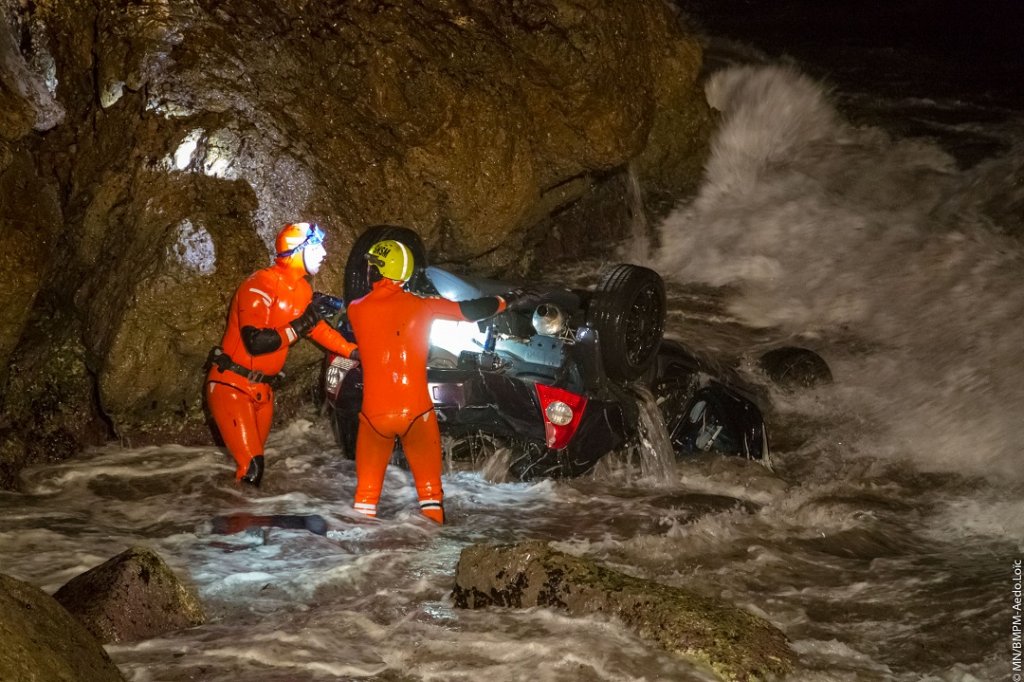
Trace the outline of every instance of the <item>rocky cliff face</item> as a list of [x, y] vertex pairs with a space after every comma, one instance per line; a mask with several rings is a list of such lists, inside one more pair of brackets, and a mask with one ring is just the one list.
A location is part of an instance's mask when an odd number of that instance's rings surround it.
[[[84, 444], [115, 437], [135, 443], [158, 438], [190, 442], [209, 440], [200, 402], [203, 360], [220, 335], [229, 298], [242, 276], [269, 263], [269, 245], [280, 223], [314, 219], [327, 229], [329, 260], [314, 287], [337, 292], [348, 246], [365, 224], [392, 223], [412, 226], [423, 235], [433, 258], [493, 272], [530, 262], [523, 254], [544, 237], [554, 214], [593, 217], [585, 208], [629, 166], [653, 197], [672, 197], [693, 187], [700, 172], [712, 119], [697, 80], [701, 50], [661, 0], [538, 0], [495, 3], [464, 0], [375, 1], [233, 0], [0, 0], [0, 400], [0, 486], [11, 486], [17, 461], [68, 455]], [[310, 347], [290, 359], [291, 374], [314, 363], [318, 353]]]

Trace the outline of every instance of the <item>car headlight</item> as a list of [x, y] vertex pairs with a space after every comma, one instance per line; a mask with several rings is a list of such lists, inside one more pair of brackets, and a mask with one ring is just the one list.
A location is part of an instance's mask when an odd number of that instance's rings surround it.
[[557, 426], [563, 426], [569, 424], [573, 418], [573, 410], [569, 405], [561, 401], [555, 400], [548, 405], [545, 410], [545, 414], [548, 420], [553, 424]]
[[532, 325], [538, 334], [549, 336], [557, 336], [564, 332], [566, 328], [565, 314], [558, 306], [551, 303], [542, 303], [535, 309], [532, 319]]

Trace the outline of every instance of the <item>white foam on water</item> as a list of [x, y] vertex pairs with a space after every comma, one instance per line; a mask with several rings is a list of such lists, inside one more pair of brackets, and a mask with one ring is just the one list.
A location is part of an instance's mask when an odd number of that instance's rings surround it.
[[891, 445], [892, 456], [913, 458], [920, 467], [1024, 479], [1017, 452], [1024, 435], [1024, 364], [1019, 360], [1024, 341], [1024, 290], [1018, 285], [1024, 273], [1024, 249], [1019, 241], [1000, 232], [970, 198], [978, 192], [972, 171], [959, 171], [950, 156], [926, 139], [895, 139], [878, 129], [851, 127], [831, 106], [825, 89], [787, 67], [739, 67], [715, 74], [708, 84], [709, 100], [724, 113], [707, 168], [707, 180], [695, 202], [668, 217], [660, 226], [662, 247], [654, 266], [669, 279], [735, 288], [727, 308], [746, 324], [771, 330], [781, 339], [804, 337], [819, 339], [839, 385], [836, 394], [841, 410], [862, 421], [863, 448], [877, 454]]

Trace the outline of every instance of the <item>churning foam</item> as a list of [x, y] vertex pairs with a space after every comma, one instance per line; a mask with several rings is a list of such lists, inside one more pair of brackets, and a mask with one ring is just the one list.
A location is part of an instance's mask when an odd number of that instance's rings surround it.
[[[746, 66], [721, 70], [707, 82], [708, 101], [723, 114], [707, 165], [705, 183], [694, 202], [666, 218], [659, 227], [662, 246], [653, 265], [667, 278], [735, 288], [730, 311], [750, 326], [777, 329], [781, 338], [804, 334], [833, 342], [823, 350], [836, 375], [839, 409], [864, 421], [863, 447], [912, 458], [927, 467], [1024, 478], [1017, 450], [1024, 437], [1024, 326], [1023, 250], [1011, 227], [993, 224], [992, 212], [976, 200], [979, 170], [959, 170], [951, 156], [929, 140], [896, 138], [879, 129], [849, 125], [830, 102], [827, 90], [791, 68]], [[1014, 186], [986, 190], [988, 208], [1001, 193], [1012, 201]]]

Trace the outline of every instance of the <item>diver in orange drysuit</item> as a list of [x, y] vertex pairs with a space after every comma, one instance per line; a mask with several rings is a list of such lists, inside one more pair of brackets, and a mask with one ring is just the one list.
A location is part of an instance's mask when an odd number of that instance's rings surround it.
[[421, 513], [440, 524], [444, 522], [441, 476], [442, 462], [440, 435], [427, 383], [427, 365], [431, 324], [434, 319], [477, 321], [499, 313], [524, 296], [521, 291], [460, 302], [434, 297], [420, 297], [403, 289], [403, 284], [413, 275], [414, 265], [411, 251], [401, 242], [389, 240], [375, 243], [366, 255], [373, 284], [369, 294], [349, 304], [347, 313], [358, 344], [364, 384], [356, 447], [357, 485], [354, 504], [356, 511], [375, 517], [388, 462], [393, 452], [395, 437], [399, 438], [416, 484]]
[[322, 320], [331, 311], [314, 295], [306, 275], [316, 275], [326, 255], [323, 244], [324, 232], [314, 223], [287, 224], [276, 237], [276, 257], [273, 265], [258, 271], [246, 279], [236, 291], [229, 311], [227, 327], [220, 345], [212, 350], [206, 388], [207, 404], [227, 448], [236, 461], [236, 478], [258, 487], [264, 471], [264, 446], [271, 425], [273, 409], [273, 386], [278, 380], [290, 346], [305, 335], [332, 352], [350, 357], [356, 356], [356, 347]]

